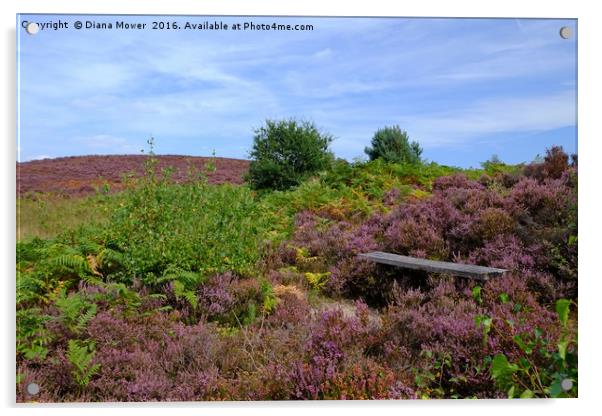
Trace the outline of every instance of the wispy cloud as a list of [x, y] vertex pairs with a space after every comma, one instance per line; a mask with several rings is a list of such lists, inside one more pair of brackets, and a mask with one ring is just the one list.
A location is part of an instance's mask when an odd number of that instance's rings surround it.
[[400, 124], [408, 126], [408, 130], [427, 147], [451, 145], [455, 143], [463, 143], [475, 138], [503, 132], [539, 132], [561, 128], [576, 124], [575, 96], [573, 91], [565, 91], [560, 93], [530, 97], [488, 99], [466, 106], [439, 113], [407, 116], [401, 115], [398, 119]]
[[[383, 125], [398, 124], [427, 147], [450, 148], [493, 134], [519, 135], [528, 132], [543, 132], [575, 125], [575, 42], [559, 39], [558, 25], [572, 25], [572, 21], [538, 20], [406, 19], [296, 19], [252, 18], [256, 21], [314, 24], [314, 32], [260, 32], [148, 31], [144, 32], [80, 31], [78, 37], [68, 32], [47, 32], [21, 39], [21, 155], [25, 161], [41, 154], [55, 156], [100, 152], [137, 153], [151, 134], [158, 138], [158, 150], [173, 153], [201, 154], [215, 148], [221, 156], [246, 157], [252, 142], [253, 130], [267, 118], [309, 118], [338, 138], [332, 146], [339, 156], [349, 158], [361, 156], [374, 131]], [[115, 20], [110, 17], [94, 17], [96, 21]], [[246, 18], [223, 18], [231, 22]]]
[[36, 155], [32, 157], [28, 160], [39, 160], [48, 159], [52, 157], [48, 155], [47, 155]]

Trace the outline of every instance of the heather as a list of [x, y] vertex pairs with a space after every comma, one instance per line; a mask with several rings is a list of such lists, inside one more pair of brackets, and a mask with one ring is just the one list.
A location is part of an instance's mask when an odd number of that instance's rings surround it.
[[[17, 163], [17, 195], [22, 196], [34, 196], [51, 193], [67, 196], [85, 196], [94, 195], [100, 192], [113, 192], [123, 190], [128, 176], [139, 178], [145, 174], [145, 167], [146, 155], [93, 155], [91, 156], [77, 156], [48, 159], [34, 160], [26, 162]], [[230, 183], [242, 184], [244, 174], [248, 171], [249, 162], [245, 160], [232, 159], [216, 157], [204, 157], [169, 155], [156, 155], [159, 170], [170, 167], [174, 169], [173, 178], [178, 182], [186, 182], [189, 178], [190, 169], [201, 171], [209, 164], [214, 163], [217, 169], [211, 172], [206, 172], [208, 182], [213, 184]]]
[[[480, 169], [466, 170], [432, 163], [350, 162], [337, 160], [291, 189], [255, 192], [247, 184], [214, 184], [207, 178], [220, 172], [220, 165], [190, 169], [184, 181], [150, 155], [138, 180], [124, 178], [122, 193], [97, 196], [91, 210], [103, 209], [102, 220], [49, 229], [40, 237], [26, 237], [17, 243], [17, 400], [47, 402], [80, 401], [147, 401], [569, 397], [577, 397], [577, 165], [559, 148], [551, 148], [540, 162], [514, 167], [492, 159]], [[376, 265], [356, 257], [372, 249], [425, 258], [506, 268], [506, 276], [484, 282]], [[30, 397], [25, 387], [33, 381], [41, 386], [40, 394]], [[564, 379], [572, 380], [571, 389], [560, 388]]]

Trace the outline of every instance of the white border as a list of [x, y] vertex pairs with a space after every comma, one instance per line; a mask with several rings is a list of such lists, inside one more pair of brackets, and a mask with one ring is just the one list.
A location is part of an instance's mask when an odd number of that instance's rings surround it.
[[[327, 413], [364, 414], [370, 411], [386, 414], [413, 413], [442, 415], [451, 413], [504, 415], [527, 412], [550, 415], [589, 414], [599, 406], [601, 369], [600, 303], [602, 276], [595, 263], [599, 252], [601, 232], [597, 214], [601, 206], [598, 194], [602, 156], [600, 127], [600, 80], [601, 21], [591, 2], [506, 0], [493, 2], [472, 0], [401, 2], [397, 3], [375, 0], [365, 2], [313, 0], [228, 1], [176, 0], [155, 1], [105, 0], [78, 2], [65, 1], [22, 0], [0, 2], [3, 40], [2, 66], [2, 125], [4, 129], [2, 144], [2, 185], [5, 190], [2, 208], [2, 231], [3, 299], [2, 312], [5, 331], [0, 344], [2, 351], [2, 405], [12, 412], [39, 414], [80, 414], [82, 409], [75, 405], [60, 405], [35, 408], [14, 405], [14, 352], [15, 206], [16, 98], [15, 27], [16, 13], [201, 14], [264, 15], [395, 16], [490, 17], [535, 17], [578, 18], [579, 46], [579, 186], [580, 251], [579, 255], [580, 287], [580, 355], [579, 400], [523, 401], [461, 401], [343, 403], [339, 402], [283, 403], [241, 403], [182, 405], [168, 405], [179, 413], [262, 414], [305, 414], [309, 412]], [[158, 405], [107, 405], [87, 406], [86, 410], [93, 414], [144, 412], [148, 414], [165, 414], [165, 407]]]

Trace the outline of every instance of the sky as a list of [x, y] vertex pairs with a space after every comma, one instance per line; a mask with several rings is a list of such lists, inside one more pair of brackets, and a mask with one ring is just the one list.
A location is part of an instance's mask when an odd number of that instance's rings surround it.
[[[364, 150], [379, 127], [398, 125], [424, 148], [423, 158], [447, 165], [475, 168], [494, 154], [507, 163], [529, 162], [553, 145], [562, 145], [569, 154], [577, 152], [577, 20], [533, 19], [313, 18], [262, 17], [17, 15], [18, 124], [17, 161], [91, 154], [139, 154], [149, 137], [155, 137], [157, 154], [171, 154], [247, 158], [253, 143], [254, 131], [268, 119], [312, 120], [319, 129], [335, 137], [331, 147], [336, 156], [350, 160], [366, 157]], [[313, 31], [230, 30], [233, 23], [313, 25]], [[74, 29], [75, 21], [146, 23], [146, 29]], [[185, 23], [221, 22], [230, 25], [229, 30], [183, 29]], [[152, 30], [152, 21], [177, 22], [179, 29]], [[41, 31], [29, 36], [21, 22], [40, 22]], [[571, 39], [563, 39], [558, 32], [563, 25], [572, 28]], [[45, 23], [68, 22], [68, 28], [55, 29]]]

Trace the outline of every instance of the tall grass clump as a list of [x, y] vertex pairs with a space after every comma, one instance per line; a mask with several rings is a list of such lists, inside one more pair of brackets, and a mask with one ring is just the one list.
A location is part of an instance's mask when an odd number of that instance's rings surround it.
[[78, 198], [72, 198], [48, 194], [38, 194], [34, 196], [17, 197], [17, 240], [23, 240], [35, 237], [46, 238], [51, 238], [68, 230], [75, 230], [84, 225], [106, 225], [109, 221], [113, 209], [120, 201], [120, 195], [97, 194]]

